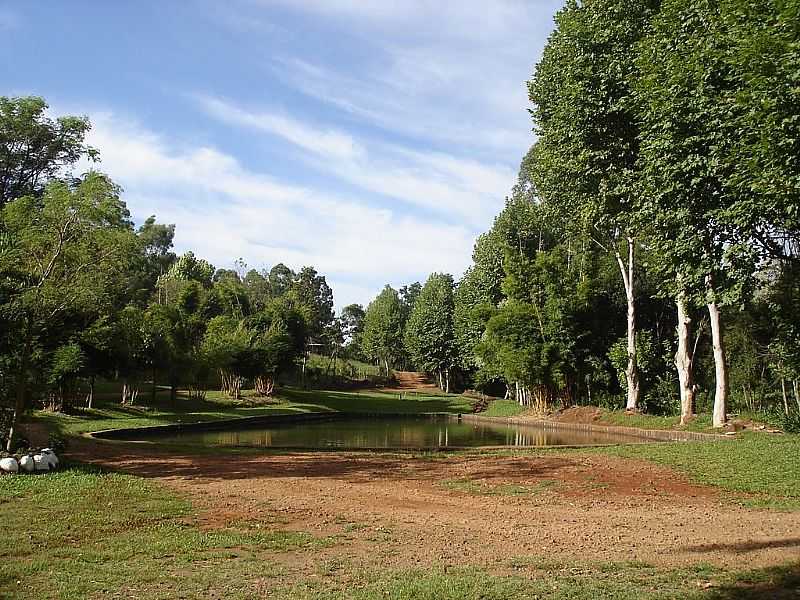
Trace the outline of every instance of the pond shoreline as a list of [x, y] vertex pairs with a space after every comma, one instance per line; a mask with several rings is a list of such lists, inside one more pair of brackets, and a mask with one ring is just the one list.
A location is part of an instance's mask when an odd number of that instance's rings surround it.
[[[409, 413], [356, 413], [332, 411], [296, 414], [264, 415], [221, 420], [171, 424], [132, 428], [109, 429], [82, 434], [88, 438], [100, 441], [144, 444], [173, 445], [177, 442], [162, 438], [171, 434], [211, 433], [231, 430], [244, 431], [272, 426], [307, 422], [336, 421], [353, 418], [382, 419], [417, 417], [442, 417], [462, 423], [530, 427], [547, 432], [577, 433], [626, 438], [622, 440], [601, 441], [585, 443], [547, 444], [511, 444], [416, 446], [345, 446], [334, 445], [327, 447], [300, 445], [274, 446], [264, 446], [263, 450], [294, 451], [413, 451], [460, 451], [501, 450], [535, 448], [581, 448], [614, 445], [632, 445], [656, 442], [695, 441], [710, 441], [730, 438], [722, 435], [693, 432], [664, 430], [652, 430], [629, 427], [609, 426], [581, 423], [567, 423], [527, 417], [491, 417], [472, 414], [462, 414], [442, 412]], [[253, 447], [225, 444], [213, 445], [219, 448]]]
[[614, 435], [622, 435], [643, 438], [660, 441], [715, 441], [731, 439], [732, 436], [727, 436], [723, 434], [657, 429], [646, 429], [634, 427], [601, 425], [590, 423], [577, 423], [557, 421], [543, 418], [523, 417], [499, 417], [483, 416], [479, 414], [462, 415], [462, 419], [478, 422], [496, 423], [539, 426], [546, 429], [587, 432]]

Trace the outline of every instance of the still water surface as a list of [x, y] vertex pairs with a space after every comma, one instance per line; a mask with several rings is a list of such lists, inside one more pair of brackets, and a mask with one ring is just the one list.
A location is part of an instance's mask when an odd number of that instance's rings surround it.
[[432, 415], [428, 416], [378, 417], [347, 417], [328, 420], [282, 423], [218, 431], [188, 431], [147, 437], [155, 441], [212, 446], [236, 446], [278, 448], [432, 448], [498, 446], [552, 446], [621, 443], [629, 443], [643, 440], [633, 437], [590, 432], [554, 430], [541, 425], [459, 421], [455, 416]]

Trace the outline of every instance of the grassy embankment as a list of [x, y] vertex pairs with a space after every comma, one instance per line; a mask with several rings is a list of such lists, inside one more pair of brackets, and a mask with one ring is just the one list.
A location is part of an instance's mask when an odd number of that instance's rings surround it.
[[106, 390], [95, 396], [95, 408], [78, 410], [69, 415], [38, 412], [35, 416], [36, 421], [46, 424], [49, 429], [65, 436], [106, 429], [122, 428], [229, 419], [263, 415], [338, 411], [362, 413], [412, 413], [435, 412], [466, 413], [471, 411], [469, 401], [461, 396], [437, 394], [404, 393], [402, 400], [399, 393], [372, 391], [343, 392], [323, 391], [307, 391], [285, 388], [278, 392], [275, 398], [266, 401], [248, 390], [244, 390], [242, 400], [231, 400], [219, 392], [209, 392], [205, 401], [190, 400], [181, 394], [175, 403], [170, 402], [168, 391], [159, 391], [154, 403], [148, 394], [140, 394], [137, 407], [121, 406], [115, 392]]

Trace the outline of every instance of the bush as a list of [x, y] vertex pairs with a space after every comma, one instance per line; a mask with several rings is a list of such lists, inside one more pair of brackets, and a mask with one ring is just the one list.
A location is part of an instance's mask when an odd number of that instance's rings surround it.
[[644, 404], [645, 412], [651, 414], [668, 416], [679, 414], [680, 410], [680, 401], [676, 383], [672, 377], [668, 376], [658, 376], [651, 388], [647, 390], [644, 396]]
[[782, 409], [776, 409], [770, 420], [775, 423], [786, 433], [800, 433], [800, 412], [790, 411], [788, 415]]

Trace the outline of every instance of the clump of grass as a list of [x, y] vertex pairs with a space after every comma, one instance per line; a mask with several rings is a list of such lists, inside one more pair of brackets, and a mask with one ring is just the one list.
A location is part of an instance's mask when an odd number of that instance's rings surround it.
[[486, 410], [480, 413], [481, 416], [494, 417], [511, 417], [516, 416], [522, 413], [526, 410], [526, 407], [522, 406], [517, 402], [513, 400], [505, 400], [501, 399], [490, 402]]

